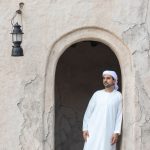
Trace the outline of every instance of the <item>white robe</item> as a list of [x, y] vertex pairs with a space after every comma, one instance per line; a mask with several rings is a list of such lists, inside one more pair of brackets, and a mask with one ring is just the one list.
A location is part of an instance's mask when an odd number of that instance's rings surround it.
[[122, 112], [122, 96], [120, 92], [115, 90], [109, 93], [104, 90], [100, 90], [95, 92], [90, 100], [84, 116], [83, 123], [83, 131], [88, 130], [89, 134], [89, 138], [87, 140], [84, 145], [84, 150], [116, 150], [116, 144], [112, 145], [111, 144], [111, 138], [113, 133], [121, 133]]

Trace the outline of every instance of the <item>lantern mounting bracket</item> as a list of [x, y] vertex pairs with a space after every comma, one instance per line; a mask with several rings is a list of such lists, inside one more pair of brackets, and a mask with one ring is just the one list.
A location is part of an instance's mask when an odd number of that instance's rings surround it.
[[19, 4], [19, 9], [17, 10], [16, 11], [14, 15], [11, 20], [11, 24], [14, 25], [13, 20], [14, 22], [14, 20], [17, 15], [17, 14], [22, 15], [22, 11], [24, 4], [25, 3], [21, 2]]
[[20, 3], [19, 4], [19, 10], [15, 11], [17, 12], [15, 13], [22, 14], [21, 8], [22, 9], [23, 9], [24, 3], [22, 2]]

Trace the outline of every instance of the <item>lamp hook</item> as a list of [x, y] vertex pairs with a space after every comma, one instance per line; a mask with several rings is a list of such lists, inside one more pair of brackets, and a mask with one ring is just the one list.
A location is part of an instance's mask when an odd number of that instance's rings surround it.
[[12, 27], [14, 25], [14, 21], [13, 23], [15, 16], [16, 18], [17, 14], [20, 14], [21, 16], [22, 12], [22, 11], [24, 4], [25, 3], [21, 2], [19, 4], [19, 8], [15, 13], [11, 20]]

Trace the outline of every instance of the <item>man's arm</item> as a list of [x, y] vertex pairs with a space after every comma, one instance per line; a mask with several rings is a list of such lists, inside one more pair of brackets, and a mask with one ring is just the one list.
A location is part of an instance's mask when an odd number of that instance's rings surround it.
[[117, 133], [113, 133], [111, 140], [111, 143], [112, 145], [118, 142], [119, 134]]
[[121, 130], [122, 118], [122, 97], [120, 94], [120, 99], [118, 105], [117, 113], [116, 120], [114, 133], [116, 133], [120, 135], [121, 134]]
[[83, 131], [83, 137], [86, 142], [87, 140], [87, 139], [89, 136], [89, 132], [87, 131]]
[[90, 100], [84, 115], [83, 122], [83, 128], [82, 126], [83, 133], [83, 137], [86, 142], [87, 138], [88, 136], [89, 138], [88, 126], [88, 122], [93, 111], [95, 106], [95, 96], [94, 93]]
[[117, 114], [116, 118], [115, 129], [111, 139], [111, 143], [112, 145], [118, 142], [119, 135], [121, 134], [121, 130], [122, 118], [122, 97], [120, 93], [120, 97], [117, 110], [117, 112], [116, 116]]
[[122, 119], [122, 97], [120, 94], [120, 99], [119, 102], [118, 107], [117, 111], [118, 109], [117, 114], [115, 128], [114, 132], [111, 139], [111, 143], [112, 145], [118, 142], [118, 138], [121, 133], [121, 129]]

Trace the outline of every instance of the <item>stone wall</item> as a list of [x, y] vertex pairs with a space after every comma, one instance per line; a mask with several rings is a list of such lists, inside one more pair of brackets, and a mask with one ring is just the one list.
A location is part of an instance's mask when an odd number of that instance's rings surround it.
[[150, 82], [150, 58], [149, 54], [150, 46], [150, 15], [149, 0], [114, 0], [110, 1], [96, 0], [91, 1], [89, 0], [46, 0], [44, 1], [40, 0], [32, 1], [28, 0], [24, 1], [23, 16], [22, 15], [23, 22], [24, 36], [22, 46], [24, 50], [24, 57], [11, 57], [12, 42], [10, 33], [11, 31], [11, 25], [10, 21], [18, 7], [20, 0], [0, 0], [0, 11], [1, 15], [0, 20], [0, 50], [0, 98], [1, 102], [0, 107], [0, 149], [5, 150], [33, 150], [54, 150], [54, 81], [57, 62], [61, 54], [72, 44], [81, 40], [96, 40], [102, 42], [111, 47], [118, 58], [121, 67], [121, 71], [123, 79], [123, 95], [124, 101], [123, 106], [124, 115], [123, 130], [123, 134], [121, 150], [148, 150], [150, 146], [148, 139], [150, 138], [150, 100], [150, 90], [149, 86]]

